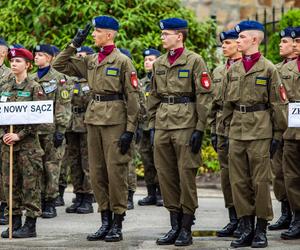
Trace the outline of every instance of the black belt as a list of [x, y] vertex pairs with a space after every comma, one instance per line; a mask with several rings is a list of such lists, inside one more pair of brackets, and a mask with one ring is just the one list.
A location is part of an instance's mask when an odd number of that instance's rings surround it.
[[269, 105], [267, 104], [256, 104], [252, 106], [241, 105], [237, 105], [235, 106], [235, 110], [240, 111], [242, 113], [253, 112], [257, 111], [261, 111], [269, 109]]
[[161, 102], [164, 103], [173, 104], [186, 103], [190, 103], [195, 102], [195, 97], [181, 96], [162, 96], [161, 98]]
[[123, 100], [123, 96], [122, 94], [108, 95], [103, 95], [95, 94], [94, 96], [94, 100], [100, 102], [112, 101], [119, 100]]
[[73, 106], [72, 108], [72, 112], [76, 114], [81, 113], [83, 113], [87, 110], [85, 108], [76, 106]]

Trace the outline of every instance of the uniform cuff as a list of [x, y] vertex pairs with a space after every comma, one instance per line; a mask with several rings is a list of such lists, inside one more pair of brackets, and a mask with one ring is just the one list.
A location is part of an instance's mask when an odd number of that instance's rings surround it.
[[136, 126], [132, 124], [128, 123], [127, 124], [126, 131], [130, 132], [135, 133], [136, 129]]

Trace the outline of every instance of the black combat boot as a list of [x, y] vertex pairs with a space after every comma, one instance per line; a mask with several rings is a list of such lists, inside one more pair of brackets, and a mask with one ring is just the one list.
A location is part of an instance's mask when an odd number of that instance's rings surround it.
[[66, 213], [77, 213], [77, 208], [80, 206], [83, 199], [83, 194], [81, 193], [76, 193], [76, 197], [73, 204], [72, 204], [68, 207], [66, 209]]
[[156, 187], [156, 206], [163, 206], [163, 201], [160, 188], [159, 184], [157, 184]]
[[253, 216], [244, 216], [240, 219], [243, 220], [244, 230], [240, 238], [236, 240], [232, 241], [230, 246], [235, 248], [242, 247], [251, 246], [254, 235], [254, 223], [255, 217]]
[[182, 221], [182, 226], [180, 230], [179, 234], [175, 242], [175, 246], [187, 246], [192, 244], [193, 243], [192, 238], [191, 226], [192, 226], [194, 218], [194, 215], [187, 214], [183, 214]]
[[234, 207], [230, 207], [229, 209], [228, 207], [229, 217], [230, 222], [222, 229], [216, 232], [217, 236], [220, 237], [228, 237], [233, 236], [234, 231], [237, 229], [238, 224], [238, 220], [235, 208]]
[[55, 205], [56, 207], [59, 206], [64, 206], [65, 204], [63, 196], [64, 196], [65, 186], [59, 185], [59, 194], [55, 201]]
[[289, 203], [287, 200], [281, 202], [281, 215], [277, 221], [272, 225], [268, 226], [268, 229], [271, 230], [275, 230], [288, 229], [290, 225], [292, 219], [292, 215]]
[[101, 212], [101, 218], [102, 224], [101, 226], [95, 233], [91, 234], [88, 235], [87, 238], [88, 241], [93, 241], [104, 240], [105, 237], [108, 233], [111, 227], [112, 223], [112, 213], [110, 210], [106, 210]]
[[153, 185], [147, 185], [147, 189], [148, 195], [142, 199], [140, 200], [138, 200], [138, 205], [143, 206], [151, 205], [155, 205], [156, 203], [156, 186], [155, 184]]
[[5, 208], [7, 207], [7, 203], [5, 202], [1, 202], [0, 209], [0, 225], [7, 225], [8, 223], [8, 216], [5, 215]]
[[112, 225], [107, 235], [106, 235], [104, 240], [107, 242], [115, 242], [123, 240], [122, 233], [122, 222], [124, 219], [124, 215], [126, 214], [115, 214], [114, 212], [114, 217]]
[[92, 204], [92, 200], [93, 196], [92, 194], [83, 194], [83, 198], [81, 203], [79, 207], [78, 206], [76, 212], [79, 214], [85, 214], [92, 213], [94, 212]]
[[43, 212], [42, 213], [42, 218], [53, 218], [57, 216], [56, 208], [55, 207], [55, 199], [50, 199], [45, 202], [45, 208]]
[[244, 231], [244, 227], [243, 220], [239, 219], [238, 224], [236, 229], [233, 233], [233, 237], [238, 238], [240, 238], [242, 234]]
[[176, 212], [171, 211], [170, 214], [171, 230], [170, 230], [162, 237], [158, 239], [157, 238], [156, 244], [159, 245], [170, 245], [174, 244], [179, 234], [181, 227], [182, 217], [182, 213]]
[[264, 248], [268, 246], [268, 243], [266, 235], [267, 222], [268, 224], [267, 220], [259, 218], [257, 218], [257, 220], [255, 232], [253, 240], [251, 246], [253, 248]]
[[127, 205], [127, 209], [130, 210], [134, 209], [134, 204], [133, 199], [134, 191], [130, 190], [128, 190], [128, 198]]
[[[21, 215], [13, 215], [12, 218], [12, 231], [13, 233], [16, 229], [17, 230], [22, 227], [22, 219]], [[8, 230], [3, 231], [1, 235], [2, 238], [9, 238], [9, 228], [6, 229]]]
[[26, 217], [26, 219], [24, 225], [17, 230], [13, 231], [13, 235], [12, 233], [13, 238], [25, 238], [36, 237], [36, 218]]
[[286, 240], [299, 239], [300, 239], [300, 211], [295, 211], [294, 216], [294, 217], [288, 230], [281, 233], [281, 238]]

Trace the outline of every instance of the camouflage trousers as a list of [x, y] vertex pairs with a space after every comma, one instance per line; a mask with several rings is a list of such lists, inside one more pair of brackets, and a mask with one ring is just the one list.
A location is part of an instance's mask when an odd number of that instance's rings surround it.
[[60, 164], [59, 164], [63, 157], [64, 153], [64, 147], [63, 145], [57, 148], [54, 147], [53, 140], [53, 134], [43, 134], [39, 135], [39, 139], [41, 146], [45, 153], [43, 157], [43, 162], [42, 185], [42, 196], [46, 201], [54, 199], [58, 196], [58, 191], [60, 171]]
[[153, 149], [150, 142], [150, 132], [148, 131], [143, 131], [143, 135], [141, 140], [139, 152], [140, 152], [142, 160], [144, 167], [144, 177], [146, 184], [147, 185], [151, 185], [158, 184], [157, 170], [156, 170], [154, 162]]
[[136, 166], [135, 167], [134, 157], [137, 151], [138, 146], [136, 144], [132, 143], [131, 148], [131, 155], [132, 157], [128, 164], [128, 190], [134, 191], [134, 192], [136, 191], [137, 183]]
[[91, 183], [90, 179], [88, 159], [87, 137], [87, 133], [68, 132], [66, 134], [67, 142], [68, 142], [66, 151], [64, 159], [64, 164], [70, 167], [71, 180], [74, 188], [73, 191], [75, 193], [92, 193]]
[[63, 147], [62, 150], [64, 153], [63, 157], [59, 162], [60, 173], [59, 178], [59, 186], [64, 186], [62, 187], [66, 188], [68, 183], [68, 178], [70, 167], [70, 165], [68, 159], [68, 155], [67, 148], [68, 148], [67, 144], [64, 144], [60, 147]]
[[[37, 139], [25, 138], [24, 140], [18, 143], [20, 147], [18, 151], [14, 151], [13, 160], [13, 190], [12, 205], [13, 215], [22, 215], [22, 210], [26, 210], [26, 216], [33, 218], [40, 216], [41, 212], [41, 185], [42, 163], [43, 150], [40, 147]], [[8, 145], [2, 145], [2, 171], [4, 186], [4, 190], [7, 203], [9, 203], [9, 158], [10, 154]]]

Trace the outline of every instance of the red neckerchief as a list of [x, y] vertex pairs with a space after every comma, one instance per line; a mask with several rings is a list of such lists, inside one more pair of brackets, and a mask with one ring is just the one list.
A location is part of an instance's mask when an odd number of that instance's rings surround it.
[[299, 72], [300, 72], [300, 55], [297, 59], [297, 63]]
[[246, 72], [248, 72], [256, 62], [260, 59], [261, 55], [260, 51], [259, 53], [258, 51], [257, 53], [255, 53], [251, 55], [243, 55], [242, 61]]
[[285, 64], [298, 58], [296, 57], [292, 58], [287, 58], [284, 60], [284, 64]]
[[99, 52], [98, 55], [98, 62], [101, 63], [106, 57], [108, 55], [114, 50], [115, 46], [116, 45], [108, 45], [103, 47], [102, 47]]
[[178, 59], [183, 52], [184, 50], [183, 46], [182, 48], [178, 48], [174, 50], [170, 50], [168, 54], [168, 60], [171, 66], [176, 60]]
[[242, 58], [239, 58], [235, 59], [228, 59], [226, 63], [226, 69], [229, 69], [231, 65], [235, 63], [235, 62], [240, 60]]

